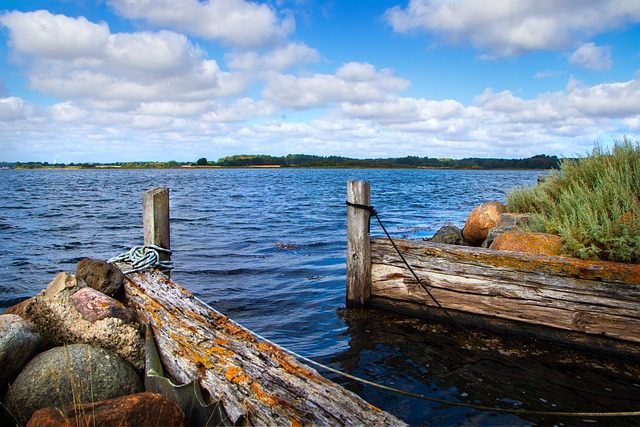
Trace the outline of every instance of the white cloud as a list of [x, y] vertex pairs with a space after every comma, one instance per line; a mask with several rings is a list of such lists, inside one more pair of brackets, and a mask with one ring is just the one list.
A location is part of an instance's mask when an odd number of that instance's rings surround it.
[[[29, 56], [32, 60], [32, 67], [29, 73], [29, 80], [33, 89], [66, 99], [71, 98], [76, 100], [120, 102], [122, 106], [131, 106], [130, 102], [173, 101], [194, 101], [239, 94], [245, 89], [249, 82], [246, 76], [222, 71], [215, 60], [207, 59], [204, 52], [195, 46], [183, 35], [167, 31], [111, 34], [107, 26], [92, 24], [84, 18], [72, 18], [43, 11], [22, 13], [18, 12], [2, 15], [1, 22], [9, 28], [12, 47], [16, 53]], [[71, 46], [63, 47], [57, 45], [70, 40], [77, 40]], [[32, 29], [38, 37], [32, 37]]]
[[244, 48], [252, 48], [268, 46], [274, 43], [282, 42], [295, 27], [295, 23], [291, 17], [278, 17], [275, 11], [267, 4], [260, 4], [243, 0], [109, 0], [109, 4], [122, 16], [132, 19], [143, 19], [154, 25], [165, 27]]
[[23, 99], [16, 97], [5, 97], [0, 99], [0, 121], [12, 121], [26, 118], [33, 113], [34, 107], [29, 103]]
[[54, 104], [50, 109], [52, 115], [55, 120], [63, 122], [72, 122], [87, 117], [88, 112], [80, 108], [71, 101], [66, 101], [66, 102]]
[[591, 42], [580, 45], [571, 55], [569, 59], [570, 63], [592, 70], [605, 71], [611, 67], [610, 48], [608, 47], [600, 47]]
[[263, 92], [264, 98], [283, 107], [298, 108], [302, 109], [327, 106], [335, 103], [344, 102], [361, 103], [382, 100], [403, 90], [410, 86], [408, 81], [394, 76], [391, 70], [387, 69], [376, 70], [371, 64], [351, 62], [341, 66], [334, 75], [328, 74], [316, 74], [309, 76], [279, 75], [270, 77]]
[[606, 0], [594, 1], [572, 0], [559, 1], [555, 0], [498, 0], [488, 3], [482, 0], [410, 0], [406, 8], [397, 6], [386, 11], [386, 19], [395, 31], [400, 32], [419, 30], [430, 32], [442, 37], [445, 41], [454, 44], [468, 42], [475, 47], [488, 51], [490, 56], [510, 56], [529, 51], [544, 50], [562, 50], [582, 39], [606, 30], [618, 28], [628, 23], [640, 22], [640, 2], [634, 1]]
[[567, 97], [567, 101], [569, 105], [577, 110], [583, 115], [589, 117], [598, 117], [614, 119], [622, 119], [640, 114], [640, 79], [630, 80], [631, 81], [600, 84], [588, 87], [582, 86], [578, 83], [574, 83], [569, 86]]
[[97, 24], [90, 22], [85, 17], [73, 18], [62, 15], [52, 15], [48, 11], [41, 10], [27, 13], [13, 12], [0, 16], [0, 24], [10, 29], [10, 45], [18, 52], [32, 55], [42, 58], [50, 58], [67, 59], [81, 57], [92, 57], [103, 48], [109, 36], [108, 26], [104, 23]]
[[316, 50], [309, 47], [303, 43], [298, 42], [294, 43], [290, 43], [283, 47], [277, 48], [262, 55], [255, 52], [237, 52], [226, 55], [226, 61], [230, 68], [251, 72], [262, 71], [280, 71], [299, 64], [312, 63], [319, 61], [320, 56]]

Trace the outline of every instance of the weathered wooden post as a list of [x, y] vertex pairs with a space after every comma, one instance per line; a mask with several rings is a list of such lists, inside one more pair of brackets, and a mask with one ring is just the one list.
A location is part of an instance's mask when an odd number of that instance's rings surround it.
[[[365, 306], [369, 299], [371, 292], [371, 250], [369, 233], [370, 211], [365, 209], [352, 206], [347, 206], [347, 230], [348, 234], [347, 249], [346, 305], [348, 307]], [[365, 181], [348, 181], [347, 186], [347, 201], [354, 204], [370, 206], [370, 184]]]
[[[170, 249], [170, 226], [169, 203], [169, 189], [165, 187], [157, 187], [143, 193], [143, 215], [144, 245], [155, 245], [166, 249]], [[170, 255], [166, 253], [160, 252], [160, 261], [170, 261]]]

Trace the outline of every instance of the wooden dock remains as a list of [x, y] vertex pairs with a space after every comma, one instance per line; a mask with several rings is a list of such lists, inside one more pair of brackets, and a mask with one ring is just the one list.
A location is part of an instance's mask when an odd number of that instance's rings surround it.
[[[262, 339], [198, 299], [187, 290], [156, 269], [128, 274], [125, 281], [125, 292], [128, 305], [134, 309], [139, 320], [152, 328], [160, 358], [166, 374], [176, 384], [198, 380], [205, 398], [222, 402], [224, 409], [232, 421], [248, 420], [251, 425], [356, 425], [389, 426], [406, 425], [401, 420], [371, 405], [353, 393], [324, 378], [315, 370], [299, 362], [280, 347]], [[152, 190], [144, 195], [145, 244], [168, 244], [168, 221], [169, 215], [168, 192]], [[147, 237], [147, 229], [156, 231], [153, 235], [167, 236], [165, 241]], [[166, 203], [157, 199], [159, 194], [166, 194]], [[154, 203], [147, 203], [150, 197]]]
[[[554, 339], [603, 348], [611, 347], [640, 354], [640, 265], [586, 260], [432, 243], [427, 241], [394, 239], [397, 246], [423, 283], [442, 307], [462, 320], [526, 332]], [[365, 250], [354, 256], [359, 262], [371, 265], [369, 270], [361, 268], [351, 271], [347, 261], [347, 276], [360, 275], [347, 283], [347, 305], [362, 304], [412, 315], [442, 318], [444, 313], [412, 275], [387, 238], [370, 239], [367, 227], [353, 221], [348, 214], [348, 228], [349, 240], [370, 240], [370, 257]], [[370, 200], [368, 184], [350, 182], [348, 188], [359, 187], [348, 192], [349, 196], [361, 192], [360, 200]], [[349, 288], [354, 283], [370, 284], [369, 289], [354, 292]], [[354, 299], [354, 295], [370, 295], [364, 300]], [[368, 210], [360, 209], [363, 214], [369, 215]]]

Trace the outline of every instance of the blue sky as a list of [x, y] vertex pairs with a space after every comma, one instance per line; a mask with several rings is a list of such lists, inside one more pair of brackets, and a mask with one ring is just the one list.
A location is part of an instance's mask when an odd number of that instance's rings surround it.
[[606, 145], [624, 135], [637, 140], [640, 134], [640, 5], [639, 1], [573, 0], [410, 0], [356, 1], [276, 0], [262, 3], [243, 0], [110, 0], [6, 1], [0, 7], [0, 161], [105, 162], [136, 160], [191, 160], [245, 153], [342, 155], [361, 158], [415, 155], [434, 157], [526, 157], [540, 153], [570, 156], [585, 154], [597, 140]]

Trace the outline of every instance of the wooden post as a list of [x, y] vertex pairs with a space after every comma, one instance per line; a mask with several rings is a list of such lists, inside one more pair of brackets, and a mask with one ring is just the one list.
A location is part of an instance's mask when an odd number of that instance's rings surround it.
[[[371, 250], [369, 232], [370, 212], [365, 209], [347, 206], [347, 230], [348, 234], [347, 249], [346, 307], [353, 307], [363, 306], [367, 304], [371, 293]], [[370, 206], [370, 184], [365, 181], [349, 181], [347, 185], [347, 202]]]
[[[157, 187], [143, 193], [143, 213], [144, 245], [155, 245], [166, 249], [170, 249], [170, 226], [169, 203], [169, 189], [164, 187]], [[160, 261], [169, 261], [170, 255], [160, 252]]]

